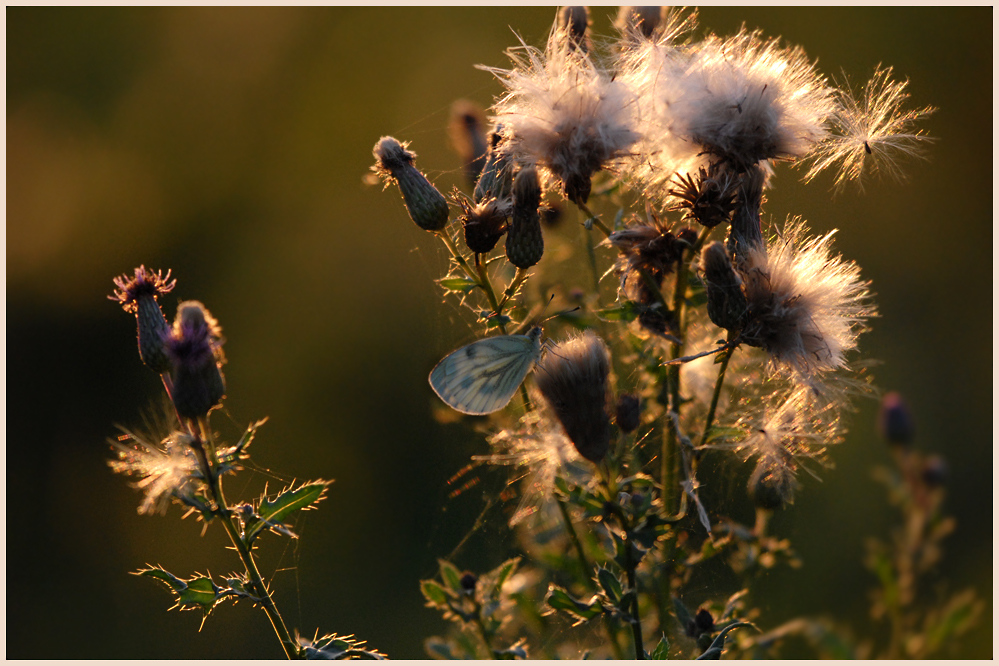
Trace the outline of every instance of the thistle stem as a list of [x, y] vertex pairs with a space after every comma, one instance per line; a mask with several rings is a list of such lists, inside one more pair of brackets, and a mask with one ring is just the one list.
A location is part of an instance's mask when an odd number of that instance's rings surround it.
[[597, 228], [607, 237], [611, 236], [612, 230], [595, 215], [592, 212], [585, 204], [579, 202], [575, 202], [576, 206], [588, 217], [588, 221], [591, 221], [593, 226]]
[[292, 638], [280, 614], [260, 573], [252, 554], [241, 537], [233, 521], [223, 493], [221, 479], [215, 473], [218, 462], [207, 421], [204, 417], [198, 420], [198, 429], [190, 427], [190, 433], [194, 439], [195, 449], [205, 461], [207, 467], [210, 454], [211, 468], [205, 470], [208, 489], [217, 507], [217, 515], [234, 546], [246, 571], [251, 587], [269, 619], [276, 634], [281, 642], [287, 659], [298, 659], [299, 655], [297, 644]]
[[710, 431], [714, 420], [722, 386], [724, 381], [726, 370], [731, 357], [735, 351], [734, 347], [722, 352], [719, 372], [715, 384], [701, 440], [700, 439], [699, 448], [705, 446], [709, 438]]

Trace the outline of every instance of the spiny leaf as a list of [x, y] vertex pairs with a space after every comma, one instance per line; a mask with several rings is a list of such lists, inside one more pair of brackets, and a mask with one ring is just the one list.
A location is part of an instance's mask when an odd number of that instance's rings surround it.
[[438, 284], [449, 292], [460, 293], [467, 293], [479, 286], [479, 282], [466, 277], [454, 277], [438, 280]]
[[649, 659], [656, 660], [663, 660], [668, 659], [668, 653], [670, 646], [670, 644], [664, 632], [659, 642], [651, 654]]
[[608, 599], [614, 606], [619, 606], [623, 592], [623, 588], [621, 582], [614, 574], [604, 567], [599, 567], [596, 574], [597, 581]]
[[460, 571], [452, 564], [446, 560], [438, 559], [442, 579], [447, 587], [456, 594], [461, 594], [463, 590], [460, 582], [461, 576]]
[[151, 578], [164, 584], [171, 592], [175, 599], [174, 607], [183, 610], [202, 610], [204, 621], [218, 603], [230, 598], [244, 598], [258, 600], [246, 590], [246, 581], [240, 577], [224, 578], [225, 587], [216, 585], [209, 576], [198, 574], [186, 580], [176, 576], [159, 566], [151, 567], [133, 572], [134, 575]]
[[501, 591], [503, 585], [516, 570], [520, 563], [521, 558], [517, 557], [508, 560], [503, 563], [497, 568], [486, 574], [485, 578], [495, 579], [493, 587], [493, 594], [498, 597]]
[[420, 582], [420, 589], [429, 604], [433, 607], [447, 609], [449, 596], [446, 590], [439, 584], [435, 581], [431, 580], [424, 580]]
[[329, 481], [317, 480], [311, 482], [307, 482], [296, 488], [289, 487], [281, 491], [274, 500], [267, 499], [266, 491], [260, 500], [255, 514], [246, 520], [244, 541], [248, 544], [265, 529], [270, 529], [284, 533], [289, 536], [296, 536], [282, 524], [283, 520], [296, 510], [307, 509], [322, 500], [325, 496], [325, 490], [333, 482]]
[[354, 639], [353, 635], [341, 636], [335, 634], [327, 634], [320, 638], [306, 639], [296, 633], [296, 641], [300, 647], [300, 654], [307, 659], [336, 660], [356, 658], [380, 660], [386, 659], [385, 655], [376, 650], [365, 647], [366, 641]]
[[560, 610], [575, 618], [577, 625], [589, 620], [601, 614], [602, 610], [598, 602], [585, 603], [577, 600], [570, 596], [566, 590], [550, 583], [546, 601], [547, 605], [555, 610]]
[[597, 317], [605, 321], [623, 321], [630, 322], [637, 318], [641, 311], [641, 306], [632, 301], [626, 301], [621, 304], [613, 307], [596, 311]]

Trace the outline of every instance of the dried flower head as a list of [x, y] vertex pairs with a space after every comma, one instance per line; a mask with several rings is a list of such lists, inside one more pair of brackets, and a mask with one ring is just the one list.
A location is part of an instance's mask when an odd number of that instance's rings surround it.
[[935, 111], [935, 107], [927, 106], [917, 110], [903, 111], [901, 106], [910, 97], [906, 90], [909, 81], [892, 81], [892, 67], [884, 68], [878, 65], [871, 80], [866, 84], [860, 97], [855, 96], [845, 75], [842, 87], [837, 90], [837, 110], [832, 118], [833, 132], [819, 147], [804, 181], [810, 181], [825, 168], [839, 164], [834, 187], [841, 188], [847, 181], [855, 180], [862, 190], [862, 178], [868, 161], [873, 162], [873, 170], [884, 172], [897, 180], [903, 180], [904, 174], [897, 163], [900, 157], [925, 158], [924, 144], [935, 140], [914, 127], [916, 123]]
[[609, 384], [610, 354], [604, 342], [592, 332], [588, 331], [582, 335], [558, 344], [539, 362], [535, 376], [537, 385], [548, 406], [554, 413], [581, 456], [593, 462], [599, 462], [607, 453], [610, 437], [610, 421], [607, 411]]
[[408, 149], [408, 143], [401, 143], [393, 137], [381, 137], [372, 150], [377, 162], [371, 169], [380, 177], [384, 179], [386, 188], [391, 182], [397, 183], [404, 198], [405, 205], [413, 221], [421, 228], [428, 231], [438, 231], [444, 228], [448, 221], [449, 211], [446, 199], [414, 165], [416, 154]]
[[170, 370], [171, 364], [165, 348], [165, 339], [169, 331], [169, 326], [157, 301], [159, 295], [168, 293], [176, 286], [176, 280], [171, 280], [169, 269], [164, 277], [161, 270], [155, 272], [143, 266], [134, 269], [134, 277], [129, 277], [126, 273], [114, 279], [114, 283], [118, 288], [108, 298], [121, 304], [126, 312], [135, 313], [137, 320], [137, 338], [140, 357], [143, 362], [156, 372], [161, 374]]
[[635, 99], [630, 89], [597, 67], [586, 53], [573, 47], [568, 25], [552, 29], [545, 52], [525, 44], [507, 51], [515, 66], [509, 70], [481, 67], [495, 74], [507, 88], [507, 93], [493, 106], [496, 116], [510, 142], [506, 147], [521, 163], [537, 163], [547, 186], [557, 183], [565, 197], [571, 201], [585, 203], [589, 196], [592, 175], [626, 153], [637, 140]]
[[745, 265], [739, 267], [748, 306], [741, 338], [749, 345], [764, 348], [777, 371], [786, 371], [798, 381], [818, 389], [826, 372], [847, 367], [845, 355], [856, 347], [857, 337], [864, 329], [864, 322], [877, 313], [870, 300], [869, 283], [861, 280], [859, 266], [838, 256], [829, 256], [833, 231], [821, 237], [806, 238], [806, 229], [799, 217], [789, 221], [782, 232], [771, 240], [767, 249], [755, 248], [749, 251]]
[[171, 396], [179, 416], [186, 418], [195, 418], [204, 416], [224, 398], [225, 386], [220, 367], [225, 361], [222, 347], [221, 330], [216, 320], [199, 301], [186, 301], [179, 305], [171, 334], [167, 341], [168, 351], [173, 361], [173, 388]]
[[473, 252], [483, 254], [491, 251], [505, 232], [507, 228], [507, 219], [511, 213], [512, 201], [508, 200], [501, 201], [494, 198], [487, 198], [474, 205], [456, 187], [450, 199], [463, 210], [459, 220], [463, 227], [465, 241], [468, 248]]
[[675, 176], [676, 186], [668, 191], [673, 200], [666, 210], [684, 211], [684, 219], [696, 221], [703, 226], [711, 228], [729, 220], [736, 207], [740, 180], [738, 176], [722, 162], [711, 164], [707, 169], [700, 167], [696, 174], [686, 173]]
[[487, 150], [486, 132], [485, 125], [486, 121], [484, 112], [480, 106], [474, 102], [464, 99], [458, 99], [452, 105], [448, 130], [451, 143], [461, 160], [465, 173], [466, 178], [471, 187], [475, 186], [485, 163]]
[[652, 215], [648, 223], [635, 225], [613, 232], [605, 242], [621, 252], [614, 271], [620, 276], [620, 290], [627, 298], [646, 305], [658, 302], [660, 298], [653, 292], [653, 287], [657, 290], [661, 287], [664, 277], [674, 272], [677, 263], [691, 239], [687, 229], [678, 230], [676, 234], [670, 231], [667, 224]]
[[200, 478], [198, 463], [191, 445], [191, 438], [185, 434], [175, 431], [159, 443], [152, 437], [123, 429], [125, 438], [110, 441], [120, 459], [107, 463], [117, 473], [140, 477], [134, 486], [145, 492], [145, 497], [138, 509], [139, 515], [157, 512], [164, 513], [171, 497], [180, 498], [193, 493]]

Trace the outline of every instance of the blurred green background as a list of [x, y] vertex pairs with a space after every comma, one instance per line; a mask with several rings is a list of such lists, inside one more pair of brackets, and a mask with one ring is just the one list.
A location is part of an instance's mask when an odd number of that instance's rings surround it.
[[[461, 96], [488, 105], [500, 86], [473, 64], [504, 65], [513, 27], [530, 43], [541, 44], [556, 12], [551, 8], [95, 9], [7, 8], [7, 658], [278, 658], [281, 652], [264, 615], [246, 604], [219, 608], [198, 633], [198, 614], [171, 612], [165, 591], [126, 572], [157, 562], [177, 574], [228, 573], [239, 564], [216, 525], [206, 532], [174, 506], [165, 517], [136, 515], [139, 495], [107, 468], [114, 423], [135, 424], [162, 388], [136, 355], [134, 320], [107, 299], [113, 277], [139, 264], [173, 270], [179, 285], [162, 303], [169, 319], [178, 300], [198, 298], [221, 320], [226, 336], [228, 400], [212, 422], [230, 438], [254, 418], [271, 417], [253, 446], [255, 466], [228, 483], [230, 497], [246, 497], [295, 478], [336, 478], [321, 509], [304, 515], [299, 543], [266, 536], [259, 551], [288, 623], [309, 635], [315, 630], [357, 634], [396, 658], [423, 658], [422, 639], [446, 624], [422, 603], [417, 585], [470, 529], [482, 502], [470, 494], [449, 500], [446, 481], [487, 444], [468, 427], [434, 422], [427, 373], [440, 357], [472, 334], [432, 282], [446, 265], [440, 253], [408, 219], [398, 193], [363, 184], [374, 142], [385, 133], [413, 142], [421, 166], [442, 190], [462, 181], [458, 159], [447, 145], [448, 108]], [[862, 340], [864, 354], [884, 362], [875, 371], [878, 386], [902, 391], [916, 414], [919, 447], [944, 454], [950, 466], [948, 508], [959, 519], [939, 572], [956, 589], [975, 586], [988, 610], [956, 656], [989, 658], [992, 644], [992, 327], [992, 8], [706, 8], [701, 26], [728, 35], [744, 24], [804, 46], [823, 72], [864, 81], [881, 61], [909, 79], [914, 104], [940, 107], [924, 125], [936, 139], [929, 162], [908, 163], [909, 183], [881, 182], [830, 198], [831, 173], [805, 188], [797, 172], [781, 166], [766, 211], [776, 219], [801, 213], [816, 232], [839, 227], [836, 247], [873, 281], [882, 316]], [[805, 560], [802, 570], [778, 570], [765, 581], [770, 627], [798, 612], [842, 618], [859, 636], [871, 633], [867, 593], [876, 583], [861, 563], [865, 538], [885, 535], [894, 518], [870, 470], [890, 457], [873, 430], [877, 404], [867, 400], [852, 417], [851, 433], [820, 484], [808, 478], [795, 508], [778, 524]], [[500, 520], [494, 520], [457, 557], [459, 566], [482, 570], [517, 551]], [[613, 7], [594, 9], [594, 29], [607, 35]]]

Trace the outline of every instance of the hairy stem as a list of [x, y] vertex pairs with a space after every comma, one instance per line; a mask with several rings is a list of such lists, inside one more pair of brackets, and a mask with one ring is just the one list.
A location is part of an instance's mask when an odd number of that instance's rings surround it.
[[735, 351], [733, 348], [722, 352], [719, 372], [715, 384], [702, 436], [699, 447], [705, 446], [709, 438], [710, 431], [714, 420], [727, 367], [731, 357]]
[[190, 433], [196, 442], [195, 449], [206, 462], [211, 461], [206, 477], [210, 494], [217, 507], [217, 515], [234, 546], [246, 571], [251, 588], [268, 617], [288, 659], [299, 658], [298, 646], [292, 638], [275, 604], [251, 553], [241, 537], [232, 519], [231, 512], [226, 503], [220, 478], [215, 473], [218, 462], [207, 419], [203, 418], [198, 420], [197, 428], [190, 428]]
[[579, 202], [575, 202], [577, 207], [588, 217], [588, 221], [595, 227], [597, 228], [607, 237], [611, 236], [612, 230], [595, 215], [592, 212], [585, 204]]

